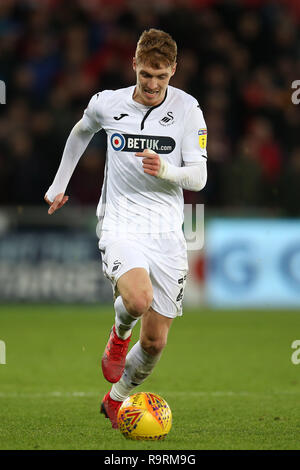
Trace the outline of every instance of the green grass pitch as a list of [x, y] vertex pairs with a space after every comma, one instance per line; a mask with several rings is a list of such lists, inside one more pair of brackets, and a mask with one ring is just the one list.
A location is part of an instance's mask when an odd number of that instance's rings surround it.
[[[295, 311], [239, 311], [185, 310], [184, 316], [175, 320], [170, 331], [168, 345], [151, 377], [136, 390], [152, 391], [163, 396], [171, 407], [173, 414], [173, 427], [163, 442], [135, 442], [124, 439], [118, 430], [112, 430], [109, 421], [99, 414], [99, 403], [110, 386], [102, 376], [100, 362], [113, 319], [113, 311], [111, 306], [13, 305], [1, 305], [0, 310], [0, 339], [6, 343], [6, 365], [0, 365], [0, 449], [78, 449], [133, 450], [264, 449], [300, 449], [300, 365], [294, 365], [291, 360], [293, 340], [300, 339], [300, 313]], [[135, 329], [134, 340], [138, 337], [138, 328]]]

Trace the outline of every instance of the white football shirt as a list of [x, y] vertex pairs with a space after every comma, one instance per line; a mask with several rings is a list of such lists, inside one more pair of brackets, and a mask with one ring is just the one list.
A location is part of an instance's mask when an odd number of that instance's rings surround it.
[[142, 165], [142, 157], [135, 156], [135, 152], [141, 152], [146, 149], [151, 149], [160, 155], [164, 160], [180, 168], [186, 163], [197, 163], [207, 158], [206, 149], [207, 129], [200, 106], [195, 98], [181, 90], [168, 86], [164, 101], [157, 106], [147, 107], [133, 100], [135, 85], [117, 90], [106, 90], [93, 95], [84, 113], [81, 123], [84, 129], [94, 133], [103, 128], [107, 135], [107, 155], [104, 179], [100, 200], [97, 209], [101, 230], [119, 233], [160, 233], [181, 230], [184, 216], [183, 190], [178, 185], [144, 173]]

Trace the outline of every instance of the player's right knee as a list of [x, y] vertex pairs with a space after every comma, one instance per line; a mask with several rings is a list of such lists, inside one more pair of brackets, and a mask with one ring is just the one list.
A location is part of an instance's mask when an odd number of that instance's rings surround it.
[[148, 311], [151, 305], [153, 298], [152, 292], [146, 291], [141, 292], [135, 291], [137, 292], [132, 292], [132, 294], [125, 299], [123, 297], [123, 301], [127, 310], [131, 315], [135, 317], [139, 317], [141, 316]]
[[141, 338], [141, 345], [144, 350], [145, 351], [152, 356], [158, 356], [161, 354], [167, 343], [167, 339], [163, 337], [154, 338], [150, 338], [145, 335], [145, 336]]

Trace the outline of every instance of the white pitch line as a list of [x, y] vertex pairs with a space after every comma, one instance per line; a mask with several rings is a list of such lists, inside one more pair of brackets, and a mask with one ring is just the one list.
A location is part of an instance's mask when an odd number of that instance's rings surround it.
[[161, 395], [168, 395], [176, 397], [185, 396], [196, 397], [194, 398], [207, 396], [216, 397], [242, 397], [244, 396], [262, 397], [278, 395], [300, 395], [300, 390], [290, 391], [286, 391], [280, 390], [278, 391], [257, 392], [241, 391], [237, 392], [233, 391], [194, 391], [196, 392], [191, 391], [189, 392], [181, 391], [161, 392]]
[[100, 392], [84, 392], [80, 391], [68, 392], [64, 392], [55, 391], [51, 392], [29, 393], [22, 393], [14, 392], [10, 393], [0, 392], [0, 398], [38, 398], [51, 397], [55, 398], [55, 397], [59, 398], [64, 397], [62, 398], [77, 397], [86, 397], [101, 396]]
[[[241, 392], [227, 391], [177, 391], [159, 391], [157, 393], [163, 396], [178, 397], [228, 397], [264, 397], [278, 395], [300, 395], [300, 390], [294, 391], [281, 391], [257, 392], [239, 391]], [[84, 392], [84, 391], [63, 392], [59, 391], [55, 391], [51, 392], [27, 393], [10, 392], [10, 393], [0, 392], [0, 398], [63, 398], [102, 397], [103, 392], [91, 391]]]

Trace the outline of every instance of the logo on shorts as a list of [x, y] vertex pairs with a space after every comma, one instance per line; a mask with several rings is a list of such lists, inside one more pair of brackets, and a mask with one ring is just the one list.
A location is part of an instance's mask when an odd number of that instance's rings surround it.
[[113, 273], [117, 271], [121, 265], [121, 262], [119, 260], [115, 260], [117, 261], [114, 261], [113, 265], [112, 272]]
[[181, 287], [178, 295], [176, 299], [176, 302], [179, 302], [183, 300], [183, 298], [184, 286], [186, 279], [187, 276], [185, 274], [184, 276], [178, 279], [178, 284], [182, 284], [183, 286], [183, 287]]
[[166, 136], [137, 135], [115, 133], [111, 135], [110, 141], [112, 146], [115, 151], [136, 152], [142, 152], [146, 149], [150, 149], [161, 154], [168, 154], [172, 152], [176, 147], [176, 143], [174, 139], [170, 137]]
[[178, 279], [178, 284], [183, 284], [184, 282], [184, 280], [185, 282], [187, 277], [185, 274], [183, 277]]
[[181, 288], [179, 293], [176, 299], [176, 302], [178, 302], [182, 300], [183, 298], [183, 288]]

